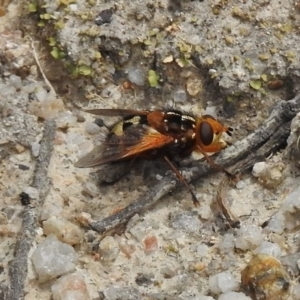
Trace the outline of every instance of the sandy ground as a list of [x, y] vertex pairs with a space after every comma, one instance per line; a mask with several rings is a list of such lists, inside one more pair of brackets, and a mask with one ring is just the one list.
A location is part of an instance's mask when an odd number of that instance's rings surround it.
[[[234, 143], [253, 132], [267, 117], [278, 99], [289, 100], [299, 92], [300, 53], [299, 49], [299, 6], [291, 1], [137, 1], [123, 2], [78, 0], [62, 2], [47, 1], [28, 12], [27, 3], [1, 3], [4, 13], [0, 20], [0, 113], [0, 151], [1, 263], [0, 276], [3, 288], [9, 285], [8, 265], [14, 255], [14, 246], [21, 228], [23, 207], [20, 201], [20, 193], [26, 192], [34, 202], [41, 197], [31, 188], [36, 168], [39, 144], [43, 134], [44, 120], [55, 119], [57, 124], [48, 174], [51, 182], [42, 207], [37, 209], [39, 216], [34, 238], [28, 256], [28, 274], [24, 289], [25, 299], [247, 299], [245, 294], [226, 297], [226, 292], [234, 291], [244, 293], [241, 289], [241, 272], [255, 253], [266, 253], [280, 259], [298, 252], [300, 243], [297, 220], [300, 199], [295, 196], [294, 210], [283, 221], [283, 225], [261, 228], [262, 223], [284, 210], [283, 205], [299, 185], [299, 157], [297, 146], [299, 119], [295, 119], [288, 146], [266, 159], [266, 173], [259, 172], [256, 178], [248, 171], [241, 173], [239, 182], [227, 189], [226, 198], [232, 212], [241, 222], [241, 228], [228, 228], [227, 223], [214, 210], [217, 192], [224, 175], [215, 173], [193, 182], [192, 186], [201, 202], [199, 207], [194, 207], [189, 193], [183, 188], [179, 187], [149, 209], [133, 218], [121, 235], [102, 236], [79, 225], [87, 218], [103, 219], [131, 203], [158, 183], [165, 176], [173, 176], [157, 162], [143, 162], [136, 164], [130, 174], [112, 186], [99, 186], [93, 169], [79, 169], [74, 167], [74, 162], [100, 142], [103, 129], [95, 125], [93, 116], [82, 112], [81, 108], [91, 107], [112, 108], [142, 108], [174, 106], [197, 114], [208, 113], [235, 130], [229, 142]], [[30, 256], [50, 234], [55, 234], [60, 241], [73, 247], [67, 255], [76, 257], [72, 268], [42, 280]], [[258, 299], [299, 299], [299, 268], [293, 271], [286, 267], [290, 288], [286, 291], [279, 285], [277, 295]], [[55, 292], [56, 283], [68, 290], [57, 278], [77, 271], [81, 288], [70, 287], [79, 294], [68, 298], [63, 291]], [[224, 286], [236, 281], [233, 287], [216, 290], [210, 278], [226, 270], [232, 275]], [[154, 88], [149, 85], [150, 70], [160, 77]], [[101, 168], [100, 177], [108, 177], [114, 167]], [[95, 18], [99, 14], [103, 24], [95, 25]], [[52, 85], [47, 84], [40, 73], [41, 69]], [[109, 118], [104, 118], [105, 123], [114, 122]], [[50, 251], [43, 256], [56, 256]], [[37, 67], [35, 52], [41, 65]]]

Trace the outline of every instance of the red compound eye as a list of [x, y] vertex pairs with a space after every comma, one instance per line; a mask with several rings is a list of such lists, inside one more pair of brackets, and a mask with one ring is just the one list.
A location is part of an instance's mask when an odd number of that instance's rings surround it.
[[203, 145], [207, 146], [211, 144], [213, 140], [214, 136], [213, 128], [212, 127], [208, 122], [204, 121], [200, 124], [200, 140], [202, 141]]

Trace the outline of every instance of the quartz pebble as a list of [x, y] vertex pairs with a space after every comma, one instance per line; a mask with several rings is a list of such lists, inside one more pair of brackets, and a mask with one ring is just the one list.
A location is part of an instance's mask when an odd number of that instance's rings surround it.
[[13, 86], [14, 88], [19, 89], [22, 87], [22, 81], [20, 77], [13, 74], [11, 76], [10, 74], [9, 80], [9, 84]]
[[39, 192], [36, 188], [29, 186], [28, 186], [24, 188], [23, 191], [25, 193], [29, 195], [30, 199], [35, 199], [35, 200], [39, 199]]
[[143, 86], [145, 83], [145, 78], [146, 80], [145, 73], [140, 69], [136, 69], [138, 68], [129, 70], [128, 75], [128, 79], [133, 83], [139, 86]]
[[252, 172], [253, 176], [259, 178], [259, 182], [264, 186], [271, 189], [275, 188], [279, 185], [281, 184], [284, 179], [283, 172], [284, 168], [284, 164], [280, 162], [277, 163], [273, 163], [259, 162], [254, 165]]
[[269, 220], [267, 225], [266, 228], [271, 231], [278, 234], [282, 234], [285, 228], [285, 219], [282, 213], [278, 212], [280, 213], [277, 213]]
[[300, 284], [297, 284], [297, 285], [293, 287], [292, 293], [291, 297], [292, 295], [292, 299], [300, 299]]
[[264, 173], [266, 169], [266, 163], [264, 162], [257, 162], [259, 163], [255, 163], [252, 170], [252, 175], [255, 177], [261, 177]]
[[192, 300], [214, 300], [214, 298], [210, 296], [200, 295], [202, 296], [197, 296], [193, 298], [190, 299]]
[[175, 91], [173, 95], [173, 98], [175, 103], [178, 102], [182, 102], [182, 103], [186, 102], [187, 98], [187, 95], [185, 90], [181, 89], [180, 89], [176, 91]]
[[132, 287], [122, 287], [114, 285], [112, 285], [103, 291], [104, 297], [105, 295], [105, 300], [120, 300], [118, 299], [127, 300], [141, 300], [142, 298], [138, 290]]
[[201, 257], [206, 257], [209, 250], [209, 247], [205, 244], [200, 244], [199, 246], [198, 244], [197, 250], [197, 254]]
[[45, 119], [50, 119], [56, 117], [59, 113], [60, 112], [64, 110], [64, 106], [63, 101], [59, 98], [52, 92], [50, 90], [49, 94], [45, 89], [40, 87], [36, 94], [38, 101], [34, 101], [30, 103], [29, 102], [28, 109], [30, 112], [38, 117]]
[[86, 284], [84, 278], [82, 274], [78, 272], [75, 273], [66, 275], [65, 275], [60, 278], [53, 284], [51, 288], [53, 296], [53, 300], [89, 300], [90, 298], [88, 293]]
[[232, 234], [229, 233], [224, 235], [218, 246], [220, 250], [221, 253], [228, 253], [233, 252], [235, 244], [235, 238], [233, 234]]
[[225, 293], [230, 291], [235, 290], [239, 287], [238, 283], [234, 278], [231, 273], [227, 272], [222, 272], [220, 273], [209, 277], [209, 287], [211, 291], [215, 294]]
[[254, 249], [259, 245], [262, 243], [263, 239], [262, 228], [255, 225], [242, 225], [240, 229], [237, 230], [237, 237], [235, 243], [236, 248], [246, 251], [246, 250], [250, 250]]
[[89, 134], [93, 135], [98, 134], [101, 132], [101, 127], [99, 127], [96, 123], [92, 122], [88, 122], [85, 127], [85, 131]]
[[291, 272], [296, 277], [298, 277], [300, 274], [300, 268], [299, 264], [300, 260], [300, 252], [296, 252], [296, 253], [286, 255], [286, 256], [281, 257], [281, 261], [285, 268]]
[[32, 154], [34, 157], [38, 157], [40, 149], [40, 143], [38, 142], [34, 142], [32, 143], [31, 144], [31, 150]]
[[105, 236], [101, 241], [99, 247], [99, 252], [101, 256], [101, 261], [104, 263], [110, 263], [114, 261], [117, 257], [120, 251], [118, 243], [113, 236]]
[[186, 231], [187, 232], [194, 233], [199, 232], [202, 225], [198, 217], [198, 215], [190, 212], [186, 212], [184, 213], [178, 214], [173, 217], [172, 220], [172, 224], [173, 228], [180, 230]]
[[300, 210], [300, 187], [298, 187], [292, 192], [288, 195], [283, 204], [280, 210], [283, 214], [285, 218], [285, 228], [289, 230], [292, 230], [298, 227], [300, 224], [299, 214]]
[[75, 250], [69, 245], [58, 241], [55, 235], [50, 235], [41, 243], [37, 247], [37, 248], [33, 253], [31, 258], [40, 283], [44, 283], [67, 273], [75, 270], [75, 264], [77, 260], [75, 254]]
[[56, 124], [58, 128], [67, 129], [67, 128], [75, 126], [77, 122], [77, 118], [69, 111], [63, 111], [62, 113], [61, 111], [55, 119]]
[[261, 254], [266, 254], [271, 256], [278, 257], [281, 255], [281, 250], [278, 244], [266, 241], [263, 241], [261, 245], [257, 248], [255, 249], [254, 253], [256, 254], [263, 253]]
[[53, 234], [62, 242], [70, 245], [74, 245], [78, 244], [82, 241], [83, 237], [83, 232], [80, 227], [62, 218], [59, 218], [55, 216], [51, 216], [49, 219], [43, 222], [43, 231], [45, 235], [48, 235]]

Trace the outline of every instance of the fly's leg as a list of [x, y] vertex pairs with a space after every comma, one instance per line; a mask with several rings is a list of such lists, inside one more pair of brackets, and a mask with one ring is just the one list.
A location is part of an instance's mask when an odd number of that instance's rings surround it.
[[176, 175], [178, 179], [186, 188], [190, 193], [191, 194], [194, 205], [197, 206], [199, 205], [199, 202], [195, 194], [185, 179], [180, 173], [179, 171], [169, 159], [167, 156], [163, 156], [164, 160], [166, 161], [170, 168]]

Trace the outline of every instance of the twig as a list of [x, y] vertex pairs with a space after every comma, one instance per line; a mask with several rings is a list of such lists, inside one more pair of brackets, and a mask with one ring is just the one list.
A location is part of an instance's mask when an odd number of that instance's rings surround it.
[[[215, 159], [216, 163], [223, 167], [229, 167], [244, 159], [251, 154], [251, 159], [245, 160], [240, 163], [238, 167], [241, 170], [249, 167], [249, 163], [253, 164], [263, 158], [264, 154], [274, 151], [274, 142], [278, 147], [278, 144], [286, 140], [288, 136], [288, 131], [279, 130], [284, 127], [296, 114], [300, 109], [300, 94], [290, 101], [279, 100], [270, 115], [260, 127], [247, 137], [222, 151]], [[153, 204], [175, 188], [176, 182], [173, 177], [165, 177], [161, 182], [150, 189], [147, 193], [125, 208], [117, 213], [105, 219], [92, 221], [89, 225], [91, 228], [101, 234], [106, 234], [127, 223], [129, 219], [153, 205]], [[208, 163], [196, 161], [192, 164], [191, 168], [185, 170], [183, 174], [188, 182], [195, 180], [214, 171]], [[258, 150], [258, 156], [254, 153]], [[273, 141], [271, 136], [274, 136]]]
[[39, 192], [39, 197], [36, 201], [32, 201], [30, 205], [24, 207], [22, 225], [18, 235], [14, 250], [14, 257], [9, 266], [10, 286], [8, 300], [17, 300], [24, 299], [25, 294], [25, 290], [24, 288], [28, 270], [27, 266], [28, 264], [28, 254], [32, 246], [38, 226], [38, 218], [46, 196], [49, 190], [51, 182], [47, 175], [49, 162], [50, 160], [53, 148], [53, 142], [55, 134], [56, 126], [55, 122], [52, 120], [47, 120], [44, 124], [44, 133], [40, 145], [40, 152], [36, 164], [32, 184]]
[[228, 203], [226, 195], [227, 189], [229, 185], [229, 180], [228, 176], [223, 176], [225, 177], [220, 183], [217, 190], [216, 201], [216, 205], [218, 209], [225, 218], [231, 228], [239, 228], [240, 224], [240, 222], [236, 215], [233, 214]]
[[30, 38], [32, 50], [33, 50], [34, 60], [35, 58], [36, 64], [37, 64], [42, 75], [45, 82], [51, 91], [56, 95], [56, 94], [55, 90], [50, 82], [47, 78], [43, 70], [39, 60], [38, 57], [36, 49], [34, 43], [34, 41]]

